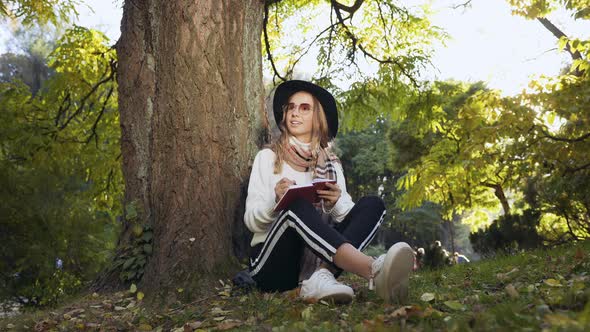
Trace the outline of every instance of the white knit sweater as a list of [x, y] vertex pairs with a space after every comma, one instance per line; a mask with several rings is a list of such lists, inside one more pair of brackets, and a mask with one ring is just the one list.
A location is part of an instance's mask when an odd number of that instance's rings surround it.
[[[264, 242], [272, 224], [278, 215], [278, 212], [272, 212], [275, 205], [275, 184], [284, 177], [295, 181], [297, 185], [306, 184], [310, 184], [312, 180], [312, 171], [304, 172], [296, 171], [284, 161], [281, 174], [274, 174], [274, 169], [275, 153], [270, 149], [262, 149], [256, 156], [253, 164], [249, 182], [244, 219], [246, 225], [250, 231], [254, 234], [251, 242], [251, 246]], [[336, 169], [337, 179], [337, 183], [341, 190], [341, 196], [329, 214], [337, 222], [341, 222], [354, 205], [350, 195], [346, 192], [346, 185], [342, 167], [340, 163], [333, 163]]]

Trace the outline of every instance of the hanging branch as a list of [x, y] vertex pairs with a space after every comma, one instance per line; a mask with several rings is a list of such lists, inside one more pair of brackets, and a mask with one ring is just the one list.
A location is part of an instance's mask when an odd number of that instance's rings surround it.
[[550, 134], [544, 130], [539, 130], [543, 133], [544, 137], [548, 138], [555, 141], [566, 142], [570, 143], [579, 142], [583, 141], [590, 137], [590, 133], [587, 133], [583, 135], [576, 138], [567, 138], [555, 136]]
[[[269, 9], [270, 3], [275, 3], [279, 1], [272, 2], [274, 1], [266, 1], [265, 4], [264, 8], [263, 27], [264, 39], [267, 56], [267, 58], [270, 62], [275, 76], [281, 79], [282, 81], [286, 81], [286, 79], [282, 76], [281, 76], [276, 67], [270, 50], [270, 45], [268, 35], [268, 23]], [[274, 77], [273, 80], [274, 82]]]
[[[111, 71], [109, 75], [95, 84], [91, 89], [82, 99], [80, 105], [73, 114], [68, 117], [64, 124], [58, 127], [60, 131], [66, 128], [71, 121], [80, 113], [85, 105], [87, 100], [92, 96], [101, 85], [114, 80], [115, 75], [116, 71], [116, 61], [111, 59], [109, 67]], [[106, 75], [106, 73], [102, 76]]]
[[97, 148], [98, 146], [98, 135], [96, 131], [97, 126], [105, 111], [106, 107], [107, 104], [115, 88], [111, 86], [104, 101], [100, 111], [99, 114], [94, 122], [92, 127], [90, 136], [86, 139], [85, 143], [88, 144], [92, 138], [93, 137], [95, 137], [95, 143]]
[[457, 9], [461, 7], [465, 8], [464, 9], [471, 5], [472, 0], [469, 0], [463, 3], [451, 6], [452, 9]]
[[357, 0], [353, 6], [345, 6], [339, 3], [335, 0], [331, 0], [332, 6], [337, 17], [340, 25], [344, 28], [346, 34], [351, 40], [352, 44], [352, 48], [350, 54], [351, 62], [354, 63], [354, 55], [357, 48], [366, 56], [381, 64], [392, 64], [398, 67], [404, 76], [410, 80], [415, 87], [419, 87], [419, 84], [417, 82], [407, 71], [399, 62], [391, 58], [384, 59], [380, 59], [365, 49], [358, 39], [352, 32], [346, 23], [342, 16], [341, 9], [346, 11], [353, 15], [355, 10], [358, 10], [363, 1]]
[[[330, 31], [329, 38], [329, 45], [331, 50], [331, 36], [332, 32], [334, 29], [339, 23], [332, 23], [331, 25], [326, 28], [316, 35], [314, 39], [309, 43], [305, 49], [305, 51], [301, 52], [301, 53], [293, 63], [291, 67], [287, 72], [287, 76], [291, 74], [292, 74], [293, 71], [295, 66], [302, 58], [304, 56], [308, 53], [311, 48], [320, 37], [325, 33], [329, 31]], [[349, 18], [350, 16], [346, 17]]]

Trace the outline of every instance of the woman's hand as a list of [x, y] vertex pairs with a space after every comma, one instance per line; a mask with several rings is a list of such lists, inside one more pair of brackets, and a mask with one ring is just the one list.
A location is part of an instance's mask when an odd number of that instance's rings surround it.
[[327, 183], [326, 184], [329, 190], [318, 190], [317, 193], [319, 197], [323, 200], [324, 200], [324, 207], [328, 209], [328, 210], [332, 209], [339, 199], [341, 195], [341, 190], [337, 184]]
[[275, 186], [275, 193], [276, 197], [275, 198], [275, 202], [278, 202], [282, 197], [291, 185], [296, 185], [295, 181], [293, 181], [287, 178], [281, 178], [283, 179], [279, 180]]

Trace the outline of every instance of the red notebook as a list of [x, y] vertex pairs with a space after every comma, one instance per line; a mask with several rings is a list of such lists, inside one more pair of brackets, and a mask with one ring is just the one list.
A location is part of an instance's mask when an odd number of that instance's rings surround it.
[[296, 185], [290, 186], [286, 193], [282, 197], [279, 201], [275, 206], [274, 211], [278, 212], [286, 208], [293, 201], [298, 198], [303, 198], [312, 203], [318, 203], [320, 199], [317, 194], [316, 190], [328, 190], [326, 183], [330, 183], [335, 184], [337, 180], [323, 179], [314, 179], [311, 184], [303, 185]]

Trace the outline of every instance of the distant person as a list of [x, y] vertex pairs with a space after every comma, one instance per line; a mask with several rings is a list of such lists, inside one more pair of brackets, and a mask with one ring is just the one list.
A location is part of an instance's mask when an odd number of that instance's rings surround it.
[[[383, 201], [377, 197], [363, 197], [355, 204], [347, 192], [342, 166], [339, 160], [332, 152], [329, 144], [338, 132], [338, 112], [334, 97], [324, 88], [306, 81], [292, 80], [280, 84], [274, 93], [273, 108], [275, 120], [281, 132], [280, 137], [268, 148], [263, 149], [256, 155], [250, 176], [244, 220], [249, 230], [254, 234], [251, 243], [250, 274], [259, 289], [266, 292], [284, 291], [296, 288], [301, 280], [300, 296], [306, 299], [331, 299], [336, 302], [349, 303], [354, 295], [352, 288], [337, 281], [336, 277], [344, 270], [354, 273], [368, 280], [370, 290], [374, 285], [378, 295], [386, 301], [405, 299], [414, 257], [413, 250], [408, 244], [401, 242], [394, 244], [387, 253], [375, 259], [360, 252], [369, 244], [383, 220], [385, 209]], [[328, 190], [317, 190], [321, 203], [315, 205], [303, 199], [296, 200], [283, 210], [274, 212], [274, 206], [292, 185], [310, 184], [313, 180], [319, 178], [336, 180], [336, 184], [328, 184]], [[312, 276], [302, 276], [309, 269]], [[335, 225], [328, 224], [329, 219], [336, 221]]]
[[415, 264], [414, 268], [414, 272], [415, 271], [422, 268], [423, 264], [423, 260], [425, 253], [425, 249], [422, 247], [421, 247], [416, 250]]

